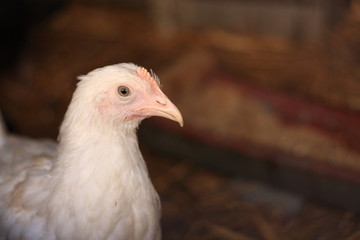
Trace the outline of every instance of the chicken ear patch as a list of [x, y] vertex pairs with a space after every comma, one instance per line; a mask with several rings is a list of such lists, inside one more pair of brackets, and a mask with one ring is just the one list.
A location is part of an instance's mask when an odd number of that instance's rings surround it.
[[140, 78], [151, 83], [151, 84], [156, 83], [160, 88], [160, 81], [157, 75], [151, 70], [149, 71], [152, 73], [150, 73], [143, 67], [138, 67], [137, 69], [137, 73]]

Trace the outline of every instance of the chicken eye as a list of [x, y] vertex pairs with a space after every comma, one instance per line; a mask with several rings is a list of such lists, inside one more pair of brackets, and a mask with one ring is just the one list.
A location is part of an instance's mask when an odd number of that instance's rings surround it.
[[125, 97], [129, 95], [130, 93], [130, 89], [128, 87], [124, 86], [120, 86], [118, 89], [118, 94], [121, 96]]

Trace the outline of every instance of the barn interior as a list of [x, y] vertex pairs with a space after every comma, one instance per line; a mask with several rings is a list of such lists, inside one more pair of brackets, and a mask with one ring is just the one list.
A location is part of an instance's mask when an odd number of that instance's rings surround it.
[[139, 130], [139, 142], [152, 179], [162, 201], [162, 219], [163, 239], [234, 239], [245, 240], [314, 239], [355, 240], [360, 238], [360, 0], [228, 0], [224, 1], [208, 0], [35, 0], [5, 0], [0, 9], [0, 40], [0, 109], [9, 132], [33, 138], [51, 138], [56, 140], [58, 130], [77, 83], [77, 77], [99, 67], [124, 62], [132, 62], [153, 70], [160, 77], [163, 90], [183, 114], [185, 126], [180, 129], [175, 123], [159, 118], [145, 119]]

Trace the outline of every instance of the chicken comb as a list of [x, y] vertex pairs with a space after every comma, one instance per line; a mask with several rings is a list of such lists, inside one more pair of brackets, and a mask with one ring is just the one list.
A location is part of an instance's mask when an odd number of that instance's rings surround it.
[[138, 67], [136, 71], [137, 71], [138, 76], [142, 79], [151, 83], [151, 84], [155, 82], [159, 87], [160, 85], [160, 81], [157, 75], [150, 69], [150, 73], [143, 67]]

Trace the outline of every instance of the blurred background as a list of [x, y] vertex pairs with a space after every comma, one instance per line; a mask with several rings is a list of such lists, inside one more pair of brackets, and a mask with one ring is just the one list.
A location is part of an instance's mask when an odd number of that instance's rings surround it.
[[123, 62], [133, 62], [155, 71], [162, 81], [164, 91], [183, 113], [186, 127], [180, 129], [175, 123], [157, 118], [145, 120], [139, 131], [140, 143], [156, 188], [161, 196], [163, 207], [163, 239], [237, 239], [241, 240], [316, 239], [353, 240], [360, 239], [360, 60], [360, 0], [102, 0], [3, 0], [0, 9], [0, 108], [10, 132], [36, 138], [56, 138], [59, 127], [76, 85], [77, 76], [103, 66]]

